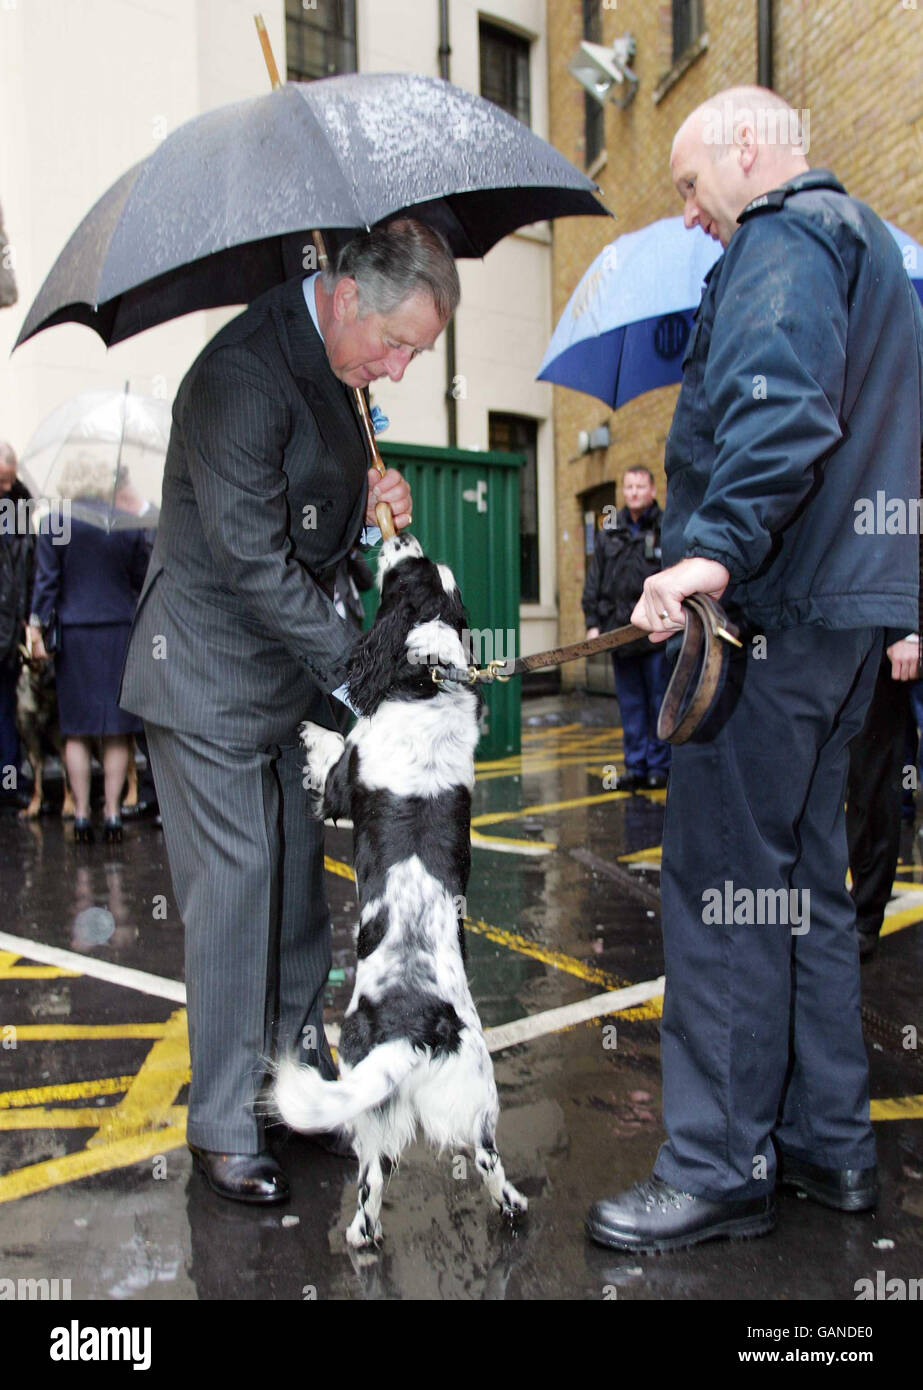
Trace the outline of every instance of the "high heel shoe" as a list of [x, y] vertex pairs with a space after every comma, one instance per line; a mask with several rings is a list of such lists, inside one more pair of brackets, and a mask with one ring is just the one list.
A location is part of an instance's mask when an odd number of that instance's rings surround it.
[[122, 842], [122, 819], [118, 817], [106, 818], [104, 825], [104, 836], [106, 844], [116, 844]]
[[95, 842], [95, 837], [91, 821], [87, 818], [76, 817], [74, 821], [74, 839], [75, 843], [91, 844]]

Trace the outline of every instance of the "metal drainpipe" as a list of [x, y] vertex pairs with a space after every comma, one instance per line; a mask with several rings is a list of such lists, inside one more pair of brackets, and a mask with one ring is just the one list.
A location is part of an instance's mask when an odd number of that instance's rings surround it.
[[[454, 315], [445, 329], [446, 347], [446, 390], [445, 395], [447, 411], [448, 444], [451, 448], [457, 447], [458, 438], [457, 427], [457, 400], [454, 392], [456, 372], [456, 338]], [[450, 80], [450, 68], [449, 19], [448, 0], [439, 0], [439, 52], [440, 74], [446, 81]]]
[[772, 0], [758, 0], [758, 11], [757, 18], [758, 32], [757, 37], [758, 85], [772, 89], [773, 81], [773, 13]]

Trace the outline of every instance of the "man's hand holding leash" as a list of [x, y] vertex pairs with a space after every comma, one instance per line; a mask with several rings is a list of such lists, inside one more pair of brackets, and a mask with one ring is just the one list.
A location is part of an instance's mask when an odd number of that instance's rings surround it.
[[701, 557], [690, 557], [646, 579], [641, 596], [631, 615], [631, 624], [650, 633], [651, 643], [665, 642], [675, 631], [685, 626], [686, 616], [682, 606], [683, 599], [694, 593], [702, 593], [718, 602], [731, 579], [729, 572], [721, 563]]

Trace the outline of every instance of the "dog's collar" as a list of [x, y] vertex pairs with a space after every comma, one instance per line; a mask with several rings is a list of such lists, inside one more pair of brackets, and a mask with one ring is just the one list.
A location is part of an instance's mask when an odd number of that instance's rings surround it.
[[481, 682], [490, 683], [496, 680], [506, 683], [511, 677], [502, 673], [507, 664], [505, 660], [493, 660], [482, 668], [472, 665], [465, 667], [458, 667], [434, 665], [430, 668], [430, 678], [438, 687], [448, 683], [473, 686]]

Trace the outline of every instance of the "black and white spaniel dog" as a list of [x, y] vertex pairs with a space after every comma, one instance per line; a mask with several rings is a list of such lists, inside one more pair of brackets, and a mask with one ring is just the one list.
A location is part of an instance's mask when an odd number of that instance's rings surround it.
[[290, 1127], [306, 1132], [348, 1127], [359, 1159], [358, 1211], [346, 1234], [350, 1246], [364, 1247], [380, 1240], [384, 1157], [395, 1164], [419, 1127], [435, 1146], [469, 1146], [493, 1202], [509, 1217], [526, 1210], [527, 1201], [506, 1178], [495, 1141], [499, 1105], [492, 1064], [464, 970], [463, 900], [470, 867], [470, 812], [481, 697], [462, 683], [433, 684], [430, 663], [463, 668], [469, 663], [461, 638], [467, 620], [452, 571], [425, 558], [417, 540], [404, 534], [384, 543], [377, 572], [381, 601], [375, 623], [356, 648], [348, 672], [349, 697], [360, 716], [348, 738], [308, 722], [301, 727], [316, 815], [335, 819], [352, 817], [359, 906], [356, 983], [339, 1039], [341, 1078], [333, 1083], [292, 1059], [280, 1062], [272, 1091], [277, 1110]]

